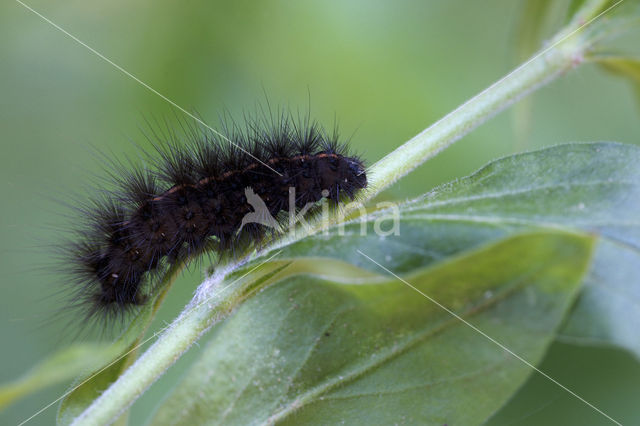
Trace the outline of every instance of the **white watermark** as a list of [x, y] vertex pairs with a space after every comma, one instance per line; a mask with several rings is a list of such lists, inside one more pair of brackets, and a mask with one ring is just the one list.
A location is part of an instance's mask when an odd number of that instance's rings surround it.
[[360, 223], [360, 235], [365, 236], [372, 232], [377, 235], [383, 237], [400, 235], [400, 208], [396, 203], [387, 201], [376, 203], [375, 208], [375, 217], [369, 216], [367, 209], [362, 203], [356, 200], [345, 204], [338, 204], [329, 200], [330, 192], [326, 189], [321, 192], [323, 198], [316, 202], [308, 202], [302, 208], [297, 207], [296, 187], [289, 187], [288, 194], [288, 220], [278, 220], [271, 213], [266, 203], [251, 187], [247, 187], [244, 191], [247, 203], [254, 209], [243, 217], [238, 233], [248, 224], [257, 224], [279, 232], [295, 234], [296, 230], [302, 227], [311, 230], [312, 228], [308, 221], [309, 217], [321, 222], [325, 234], [329, 234], [330, 217], [337, 216], [337, 224], [335, 228], [338, 235], [345, 235], [348, 218], [344, 213], [356, 211], [360, 212], [357, 217]]

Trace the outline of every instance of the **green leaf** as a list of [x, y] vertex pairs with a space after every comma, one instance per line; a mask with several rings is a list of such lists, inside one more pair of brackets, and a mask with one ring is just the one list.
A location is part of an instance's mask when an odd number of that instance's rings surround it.
[[376, 267], [357, 254], [356, 249], [364, 247], [373, 258], [389, 260], [384, 264], [396, 273], [403, 273], [421, 265], [431, 264], [473, 247], [523, 231], [539, 229], [574, 229], [599, 235], [600, 242], [584, 288], [561, 339], [589, 343], [612, 344], [632, 351], [636, 357], [640, 357], [640, 345], [636, 330], [640, 327], [640, 227], [640, 150], [637, 146], [613, 143], [590, 143], [561, 145], [529, 153], [515, 155], [491, 163], [469, 177], [444, 185], [401, 209], [401, 235], [381, 238], [374, 232], [373, 225], [383, 212], [369, 219], [365, 236], [360, 236], [360, 223], [353, 223], [345, 226], [345, 234], [359, 238], [339, 236], [339, 229], [332, 230], [328, 235], [316, 235], [284, 248], [282, 257], [328, 257], [341, 259], [360, 267], [375, 270]]
[[21, 398], [49, 386], [74, 380], [69, 392], [62, 401], [58, 419], [60, 424], [67, 424], [93, 400], [97, 394], [108, 386], [136, 356], [136, 350], [131, 351], [137, 344], [152, 319], [155, 312], [155, 304], [151, 303], [141, 310], [118, 339], [112, 343], [75, 343], [54, 353], [34, 367], [21, 377], [0, 387], [0, 410]]
[[[354, 389], [351, 381], [326, 389], [333, 397], [298, 388], [276, 392], [290, 369], [298, 375], [337, 364], [344, 369], [352, 365], [340, 357], [343, 349], [329, 348], [296, 370], [294, 352], [283, 351], [282, 341], [304, 349], [313, 335], [318, 345], [335, 334], [323, 335], [328, 324], [345, 324], [351, 334], [339, 334], [341, 348], [352, 340], [356, 347], [352, 362], [358, 366], [371, 360], [372, 347], [362, 348], [363, 339], [370, 334], [378, 337], [396, 330], [383, 320], [393, 317], [405, 322], [417, 317], [432, 325], [434, 311], [414, 312], [409, 301], [394, 305], [393, 297], [381, 289], [399, 281], [381, 282], [352, 273], [354, 282], [334, 282], [335, 263], [322, 264], [322, 259], [333, 258], [371, 273], [380, 273], [379, 267], [356, 252], [360, 250], [414, 284], [431, 283], [432, 275], [449, 267], [474, 284], [464, 290], [448, 285], [425, 284], [425, 292], [446, 305], [448, 301], [478, 296], [473, 289], [482, 289], [490, 298], [504, 289], [494, 282], [496, 289], [489, 290], [476, 280], [483, 275], [473, 268], [481, 264], [503, 279], [524, 259], [524, 264], [544, 271], [554, 263], [537, 259], [537, 255], [559, 260], [539, 245], [521, 242], [520, 232], [574, 230], [597, 236], [599, 243], [582, 292], [562, 336], [592, 342], [596, 339], [637, 351], [637, 333], [632, 333], [640, 313], [628, 305], [639, 304], [640, 274], [635, 272], [640, 264], [640, 225], [637, 215], [640, 199], [640, 151], [636, 146], [611, 143], [563, 145], [497, 160], [469, 177], [444, 186], [401, 208], [400, 235], [379, 236], [372, 230], [383, 222], [385, 210], [369, 216], [364, 237], [358, 221], [339, 227], [283, 247], [278, 262], [315, 263], [311, 278], [289, 277], [247, 301], [228, 322], [217, 328], [209, 348], [176, 393], [158, 411], [156, 422], [170, 421], [170, 413], [184, 413], [184, 420], [198, 423], [205, 416], [225, 415], [225, 422], [241, 422], [253, 414], [264, 420], [295, 410], [294, 421], [312, 420], [319, 413], [331, 422], [339, 412], [348, 421], [350, 413], [371, 413], [374, 419], [391, 423], [392, 407], [402, 407], [412, 393], [399, 391], [378, 399], [375, 389], [388, 389], [364, 375], [355, 378], [355, 383], [369, 383], [370, 396], [349, 396], [344, 389]], [[511, 377], [514, 388], [508, 388], [485, 377], [483, 388], [497, 391], [489, 396], [496, 404], [485, 401], [486, 413], [470, 408], [473, 418], [428, 417], [435, 422], [479, 423], [522, 382]], [[518, 313], [527, 319], [517, 325], [525, 331], [549, 312], [535, 309], [530, 313], [520, 306]], [[395, 371], [399, 383], [410, 383], [417, 370], [408, 368]], [[505, 240], [493, 246], [505, 249], [499, 266], [490, 262], [500, 257], [494, 250], [487, 256], [485, 244]], [[430, 357], [423, 370], [435, 375], [444, 367]], [[528, 247], [525, 253], [506, 248], [516, 240]], [[378, 324], [364, 313], [371, 305], [383, 323]], [[363, 294], [369, 291], [381, 292], [379, 305]], [[317, 380], [335, 380], [337, 375], [317, 372]], [[621, 297], [628, 306], [612, 318], [610, 314], [620, 308]], [[461, 259], [455, 257], [472, 248], [480, 250]], [[455, 371], [476, 360], [471, 353], [472, 360], [461, 360]], [[410, 403], [413, 410], [424, 405], [425, 398]], [[435, 399], [427, 407], [445, 407], [440, 399]], [[359, 334], [360, 320], [377, 331], [365, 329]], [[305, 386], [301, 377], [290, 385]], [[446, 345], [439, 344], [428, 353], [434, 353]], [[384, 318], [384, 307], [395, 313]], [[272, 356], [276, 348], [285, 360]], [[471, 337], [457, 340], [459, 348]], [[565, 268], [575, 267], [575, 261], [567, 261]], [[439, 367], [435, 373], [429, 369], [432, 362]], [[570, 252], [558, 249], [561, 259]], [[407, 336], [411, 333], [403, 328], [399, 335]], [[280, 322], [268, 321], [274, 315]], [[366, 400], [365, 409], [357, 403]], [[384, 413], [374, 409], [380, 404]], [[451, 395], [462, 394], [457, 388]], [[322, 270], [324, 279], [316, 278]], [[433, 270], [423, 269], [431, 263]], [[535, 363], [537, 356], [527, 358]], [[467, 406], [466, 401], [455, 406]]]
[[71, 424], [74, 418], [87, 408], [97, 396], [112, 383], [137, 356], [136, 348], [143, 333], [150, 320], [150, 308], [145, 308], [133, 321], [121, 337], [110, 346], [109, 356], [98, 358], [102, 361], [89, 370], [77, 377], [77, 370], [70, 369], [76, 378], [72, 384], [68, 394], [62, 401], [59, 408], [56, 424], [65, 425]]
[[[398, 280], [381, 276], [375, 280], [336, 283], [313, 274], [290, 277], [241, 304], [234, 316], [217, 329], [205, 352], [184, 380], [156, 414], [153, 424], [268, 423], [348, 422], [387, 424], [397, 423], [476, 424], [499, 408], [532, 371], [529, 367]], [[591, 254], [592, 238], [573, 234], [551, 232], [515, 236], [430, 268], [418, 268], [405, 276], [407, 281], [534, 364], [543, 355], [565, 313], [573, 301]]]
[[144, 333], [151, 322], [160, 303], [169, 287], [170, 282], [182, 267], [177, 264], [167, 282], [161, 284], [158, 292], [151, 303], [147, 304], [136, 316], [117, 340], [112, 343], [77, 343], [52, 354], [21, 377], [12, 382], [0, 386], [0, 410], [19, 399], [46, 387], [75, 379], [68, 392], [62, 400], [58, 414], [58, 424], [69, 424], [80, 413], [129, 366], [137, 356], [137, 348]]
[[598, 56], [594, 59], [605, 68], [611, 71], [630, 78], [634, 83], [640, 84], [640, 59], [636, 58], [605, 56]]
[[[182, 268], [181, 263], [172, 266], [164, 281], [158, 285], [157, 291], [152, 300], [141, 309], [122, 334], [111, 346], [107, 354], [94, 354], [99, 361], [90, 369], [79, 376], [73, 383], [69, 392], [62, 401], [59, 408], [57, 419], [57, 425], [69, 425], [81, 413], [106, 389], [113, 383], [138, 356], [137, 348], [140, 346], [142, 337], [153, 319], [163, 299], [171, 284]], [[78, 373], [78, 369], [71, 369], [75, 377]]]
[[[294, 421], [310, 421], [316, 414], [337, 422], [333, 415], [341, 412], [341, 419], [354, 420], [349, 413], [369, 414], [383, 422], [395, 421], [393, 407], [439, 407], [447, 411], [442, 395], [411, 401], [412, 392], [393, 389], [381, 397], [374, 390], [388, 388], [365, 375], [327, 389], [326, 393], [313, 393], [312, 389], [325, 389], [321, 380], [334, 380], [341, 374], [324, 372], [325, 364], [352, 367], [340, 356], [345, 349], [357, 367], [378, 355], [373, 348], [361, 345], [366, 336], [384, 336], [383, 330], [406, 337], [411, 334], [406, 328], [399, 331], [385, 321], [423, 320], [428, 325], [438, 328], [437, 312], [420, 295], [413, 296], [426, 304], [420, 312], [412, 311], [410, 301], [397, 302], [382, 288], [395, 284], [393, 294], [403, 291], [398, 281], [377, 281], [364, 273], [381, 273], [379, 267], [356, 252], [360, 250], [400, 275], [445, 305], [460, 298], [463, 306], [483, 291], [492, 298], [510, 284], [504, 274], [518, 274], [517, 265], [545, 270], [555, 264], [536, 256], [560, 260], [571, 252], [565, 249], [547, 250], [517, 235], [525, 231], [574, 230], [597, 236], [599, 243], [581, 294], [562, 333], [562, 338], [619, 345], [638, 353], [637, 326], [639, 318], [640, 262], [640, 223], [636, 217], [640, 201], [640, 148], [634, 146], [611, 143], [563, 145], [497, 160], [469, 177], [444, 186], [401, 208], [400, 235], [380, 237], [373, 228], [391, 229], [383, 210], [369, 216], [364, 237], [360, 235], [361, 225], [358, 221], [328, 231], [283, 247], [277, 262], [288, 262], [301, 273], [307, 268], [312, 277], [289, 277], [247, 301], [228, 322], [217, 328], [209, 348], [184, 382], [158, 412], [155, 420], [161, 424], [183, 412], [185, 421], [199, 422], [204, 417], [224, 416], [227, 423], [241, 423], [254, 415], [264, 420], [295, 411]], [[513, 372], [504, 383], [493, 377], [463, 376], [476, 399], [478, 385], [492, 402], [482, 399], [486, 412], [463, 399], [464, 391], [453, 389], [457, 406], [470, 406], [468, 413], [454, 412], [461, 418], [422, 412], [420, 421], [474, 423], [488, 417], [524, 380], [527, 371]], [[294, 354], [283, 342], [296, 348], [334, 337], [333, 328], [324, 336], [327, 324], [347, 324], [347, 334], [336, 335], [342, 348], [352, 340], [356, 348], [324, 350], [296, 371]], [[533, 348], [515, 350], [535, 364], [549, 341], [526, 338], [522, 343], [492, 329], [489, 334], [513, 345], [531, 344]], [[458, 288], [431, 281], [436, 271], [449, 269], [469, 278], [470, 288]], [[547, 309], [529, 311], [520, 306], [515, 308], [524, 321], [511, 323], [524, 332], [547, 316]], [[448, 379], [436, 375], [441, 369], [446, 375], [448, 363], [428, 357], [420, 372], [427, 371], [432, 383]], [[300, 377], [285, 391], [278, 388], [291, 371], [296, 376], [320, 368], [316, 382]], [[482, 265], [505, 282], [489, 289], [476, 267]], [[464, 371], [464, 365], [474, 365], [480, 370], [493, 368], [477, 366], [475, 352], [468, 353], [471, 360], [462, 357], [452, 364], [454, 371]], [[415, 368], [399, 368], [393, 372], [404, 387], [416, 373]], [[342, 272], [334, 262], [343, 261], [353, 278], [335, 282]], [[361, 396], [355, 383], [368, 383], [370, 396]], [[514, 240], [527, 247], [526, 254], [510, 247]], [[535, 282], [530, 283], [532, 299], [541, 300]], [[428, 350], [429, 355], [447, 347], [439, 341]], [[587, 260], [566, 260], [566, 271]], [[472, 337], [458, 338], [455, 347], [462, 348]], [[382, 324], [366, 315], [371, 305]], [[455, 258], [471, 248], [479, 251], [461, 259]], [[482, 313], [492, 319], [497, 313], [490, 309]], [[487, 250], [485, 244], [506, 240]], [[377, 340], [373, 347], [382, 350], [386, 347]], [[449, 390], [459, 376], [446, 383]], [[413, 323], [418, 333], [429, 333]], [[286, 359], [273, 358], [276, 350]], [[386, 336], [396, 344], [403, 339]], [[349, 396], [345, 389], [351, 389], [357, 396]], [[375, 368], [372, 376], [385, 373]], [[555, 338], [549, 328], [545, 337]], [[512, 371], [500, 364], [499, 371]], [[381, 298], [366, 295], [368, 290]], [[373, 409], [380, 404], [384, 412]], [[290, 275], [291, 270], [274, 280]], [[335, 259], [323, 265], [324, 259]], [[560, 323], [562, 314], [554, 317]]]
[[640, 359], [640, 247], [612, 241], [604, 240], [598, 246], [591, 270], [585, 281], [585, 287], [571, 315], [559, 335], [558, 340], [574, 344], [615, 346], [626, 349]]
[[4, 408], [16, 400], [51, 385], [71, 380], [78, 375], [78, 371], [92, 371], [110, 361], [120, 353], [119, 349], [114, 349], [113, 345], [96, 343], [94, 344], [75, 344], [56, 353], [30, 370], [21, 377], [0, 387], [0, 409]]
[[[380, 236], [373, 231], [377, 228], [389, 229], [390, 219], [383, 220], [390, 211], [380, 210], [366, 218], [366, 236], [360, 236], [360, 222], [345, 224], [343, 235], [340, 226], [280, 248], [282, 253], [274, 264], [263, 266], [270, 272], [263, 282], [251, 287], [245, 295], [248, 299], [236, 311], [252, 310], [251, 316], [261, 319], [268, 304], [261, 305], [256, 302], [287, 283], [294, 282], [306, 287], [312, 281], [318, 289], [355, 288], [369, 288], [376, 280], [381, 281], [379, 268], [355, 251], [361, 250], [396, 273], [409, 277], [431, 272], [423, 270], [426, 265], [455, 261], [450, 258], [524, 232], [541, 232], [574, 230], [599, 236], [600, 242], [619, 245], [623, 241], [629, 247], [639, 247], [640, 236], [636, 214], [640, 198], [639, 173], [640, 149], [633, 146], [611, 143], [570, 144], [506, 158], [490, 164], [472, 176], [444, 186], [401, 208], [400, 235]], [[602, 332], [593, 325], [614, 327], [602, 318], [603, 306], [591, 313], [593, 321], [580, 323], [581, 329], [572, 329], [569, 335], [583, 337]], [[576, 311], [595, 282], [601, 283], [600, 248]], [[231, 275], [228, 281], [254, 267], [272, 253], [268, 252]], [[290, 329], [294, 335], [304, 336], [307, 322], [300, 320], [292, 323]], [[240, 332], [260, 329], [256, 326], [247, 330], [236, 329], [225, 345], [233, 345], [234, 339], [246, 340]], [[621, 283], [626, 288], [638, 288], [637, 274], [632, 281]], [[254, 350], [259, 352], [261, 343], [267, 345], [253, 333]], [[295, 306], [302, 303], [294, 293], [287, 301]], [[314, 274], [315, 278], [301, 278], [290, 275], [301, 273]], [[229, 325], [225, 323], [213, 332], [223, 334]], [[466, 294], [467, 289], [456, 297], [466, 300], [474, 293]], [[233, 366], [234, 358], [225, 361], [225, 369]], [[637, 251], [630, 250], [631, 261], [637, 260]], [[545, 251], [534, 252], [530, 256], [545, 256]], [[521, 257], [512, 251], [511, 263]], [[236, 357], [246, 350], [234, 347]], [[341, 280], [336, 277], [345, 272], [351, 274]], [[191, 389], [197, 396], [201, 396], [200, 389]], [[615, 262], [625, 262], [630, 260], [622, 257]], [[503, 264], [493, 272], [503, 269]], [[334, 259], [326, 264], [325, 259]]]

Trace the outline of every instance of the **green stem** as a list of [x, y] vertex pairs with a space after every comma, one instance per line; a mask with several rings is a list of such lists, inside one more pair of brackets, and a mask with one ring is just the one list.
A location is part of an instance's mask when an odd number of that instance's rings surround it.
[[[370, 186], [365, 195], [365, 200], [373, 197], [418, 166], [474, 129], [491, 117], [529, 93], [539, 88], [580, 63], [589, 43], [574, 33], [583, 22], [594, 17], [608, 2], [601, 0], [591, 0], [581, 10], [581, 20], [575, 20], [556, 37], [550, 46], [413, 138], [373, 165], [368, 171]], [[74, 425], [106, 424], [114, 421], [212, 325], [226, 317], [243, 298], [243, 286], [252, 284], [250, 280], [238, 280], [219, 291], [214, 300], [196, 304], [192, 302], [183, 312], [159, 337], [149, 349], [74, 421]], [[210, 281], [218, 285], [226, 278], [223, 271]]]
[[[550, 47], [540, 52], [511, 72], [442, 118], [373, 165], [368, 172], [371, 184], [367, 196], [371, 198], [449, 146], [492, 117], [531, 92], [550, 82], [563, 73], [581, 63], [588, 44], [574, 35], [557, 41]], [[570, 34], [566, 29], [563, 33]]]

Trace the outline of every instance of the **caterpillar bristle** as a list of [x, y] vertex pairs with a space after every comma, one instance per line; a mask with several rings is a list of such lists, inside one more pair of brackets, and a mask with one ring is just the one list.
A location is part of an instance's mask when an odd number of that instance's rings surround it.
[[[350, 155], [347, 143], [341, 142], [336, 127], [330, 135], [307, 115], [294, 118], [292, 114], [282, 112], [245, 116], [244, 127], [225, 114], [220, 134], [195, 121], [178, 120], [177, 130], [167, 125], [149, 128], [145, 135], [151, 142], [152, 150], [142, 153], [144, 166], [131, 161], [107, 160], [107, 174], [111, 182], [92, 199], [76, 203], [73, 207], [82, 219], [74, 228], [74, 236], [63, 251], [63, 257], [74, 293], [72, 305], [84, 307], [89, 322], [97, 318], [122, 318], [147, 301], [154, 290], [150, 283], [170, 265], [202, 253], [215, 253], [217, 257], [232, 257], [262, 244], [265, 240], [277, 234], [279, 227], [263, 218], [275, 218], [289, 210], [290, 190], [295, 191], [295, 211], [326, 198], [334, 207], [345, 198], [353, 199], [359, 191], [367, 186], [365, 167], [359, 156]], [[265, 211], [257, 211], [258, 206], [264, 206]]]

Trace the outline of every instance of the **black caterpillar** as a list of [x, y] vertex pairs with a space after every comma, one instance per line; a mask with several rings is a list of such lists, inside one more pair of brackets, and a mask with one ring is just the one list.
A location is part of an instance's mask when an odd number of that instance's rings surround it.
[[78, 238], [67, 247], [65, 257], [72, 270], [78, 305], [89, 308], [89, 316], [98, 313], [120, 314], [144, 303], [148, 299], [143, 286], [153, 275], [168, 265], [202, 251], [212, 250], [221, 255], [238, 252], [242, 246], [260, 244], [268, 233], [267, 227], [258, 223], [243, 223], [243, 218], [254, 211], [246, 195], [258, 195], [272, 218], [289, 209], [290, 190], [295, 193], [295, 210], [327, 198], [334, 206], [346, 197], [353, 199], [357, 191], [368, 186], [364, 164], [358, 157], [349, 155], [347, 145], [339, 140], [336, 130], [330, 136], [316, 123], [282, 114], [277, 120], [247, 119], [246, 127], [223, 125], [223, 133], [197, 126], [183, 126], [186, 141], [181, 141], [171, 130], [168, 137], [155, 134], [154, 153], [148, 157], [152, 168], [113, 163], [111, 173], [116, 181], [117, 190], [106, 192], [80, 209], [86, 221], [75, 230]]

